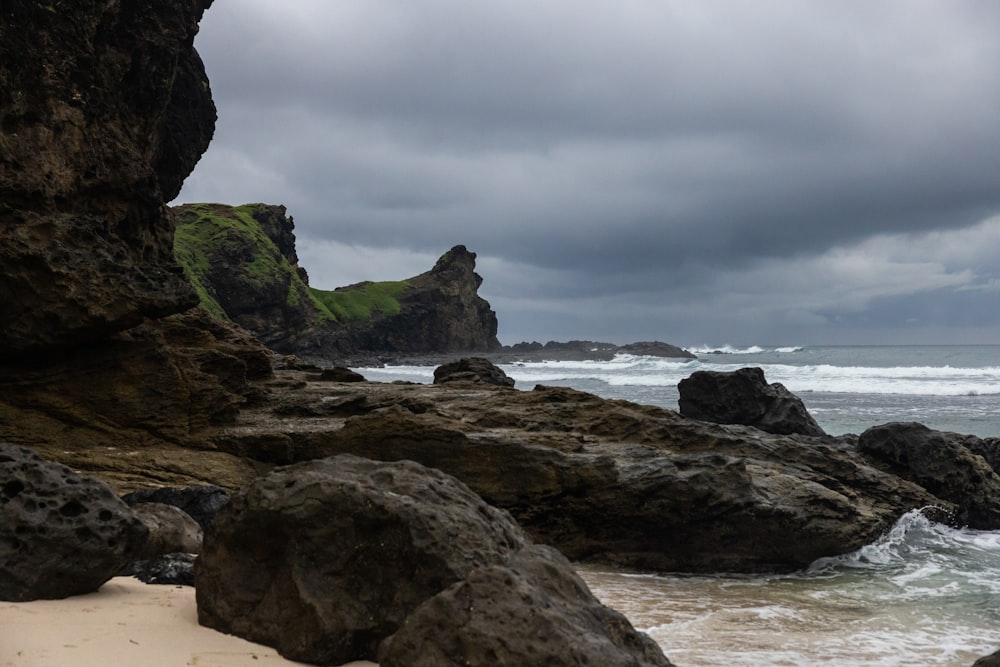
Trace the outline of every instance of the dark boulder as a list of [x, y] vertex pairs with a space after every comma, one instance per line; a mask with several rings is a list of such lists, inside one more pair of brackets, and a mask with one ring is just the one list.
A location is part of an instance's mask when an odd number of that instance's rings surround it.
[[550, 547], [533, 545], [520, 550], [509, 563], [476, 569], [464, 580], [452, 585], [419, 606], [396, 633], [382, 644], [377, 661], [383, 667], [463, 667], [469, 665], [516, 665], [520, 667], [574, 667], [580, 665], [599, 665], [603, 667], [666, 667], [672, 665], [652, 639], [634, 629], [625, 617], [601, 604], [563, 556]]
[[820, 436], [825, 434], [806, 409], [801, 400], [779, 383], [767, 384], [763, 370], [754, 366], [730, 372], [708, 371], [697, 371], [678, 383], [680, 413], [686, 417], [723, 424], [738, 424], [752, 426], [771, 433], [786, 435], [793, 434]]
[[344, 367], [335, 367], [331, 368], [323, 369], [316, 379], [320, 381], [337, 382], [361, 382], [365, 381], [365, 377], [361, 374]]
[[196, 553], [200, 551], [204, 532], [195, 520], [176, 506], [152, 502], [132, 505], [132, 509], [148, 529], [148, 537], [136, 560], [147, 560], [157, 558], [163, 555], [177, 552]]
[[993, 530], [1000, 528], [1000, 477], [982, 456], [973, 453], [965, 444], [969, 436], [932, 430], [920, 423], [891, 423], [870, 428], [859, 437], [858, 448], [865, 455], [894, 474], [918, 484], [940, 498], [954, 503], [957, 507], [955, 519], [959, 524], [978, 529]]
[[229, 502], [230, 496], [229, 492], [220, 487], [212, 485], [197, 485], [184, 487], [163, 487], [136, 491], [122, 496], [122, 500], [131, 505], [142, 503], [160, 503], [175, 506], [195, 520], [204, 531], [208, 529], [214, 519], [216, 513]]
[[[651, 659], [620, 664], [669, 665], [656, 647], [613, 612], [602, 609], [564, 559], [549, 550], [524, 550], [531, 542], [505, 511], [491, 507], [455, 478], [410, 461], [381, 463], [352, 456], [340, 456], [276, 469], [251, 485], [220, 512], [196, 564], [196, 592], [200, 624], [274, 647], [287, 658], [327, 665], [378, 657], [380, 644], [403, 627], [408, 617], [429, 599], [468, 579], [476, 604], [492, 605], [499, 575], [519, 582], [516, 592], [508, 592], [494, 613], [514, 628], [531, 628], [531, 619], [544, 619], [565, 647], [573, 635], [579, 645], [573, 656], [586, 655], [591, 664], [619, 664], [603, 661], [613, 645]], [[461, 627], [441, 626], [440, 645], [454, 647], [483, 631], [473, 627], [466, 638]], [[407, 664], [415, 640], [413, 629], [385, 655], [396, 664]], [[511, 663], [486, 662], [473, 664], [541, 664], [515, 652]], [[426, 614], [414, 627], [441, 622]], [[525, 651], [542, 644], [524, 642]]]
[[61, 598], [95, 591], [136, 557], [147, 538], [147, 528], [131, 509], [116, 496], [106, 484], [79, 475], [64, 465], [47, 462], [27, 448], [0, 443], [0, 595], [0, 599], [14, 601]]
[[279, 468], [254, 483], [222, 509], [208, 533], [195, 569], [199, 623], [276, 648], [286, 658], [324, 664], [375, 658], [379, 642], [398, 629], [407, 615], [423, 601], [464, 577], [475, 567], [502, 564], [528, 540], [505, 512], [492, 508], [452, 477], [412, 462], [383, 464], [348, 455]]
[[131, 576], [147, 584], [168, 585], [194, 586], [194, 564], [197, 558], [197, 554], [181, 552], [166, 554], [157, 558], [133, 562], [120, 573], [121, 576]]
[[972, 667], [1000, 667], [1000, 650], [999, 650], [989, 655], [980, 658], [974, 663]]
[[504, 387], [513, 387], [515, 383], [513, 379], [508, 377], [505, 372], [487, 359], [480, 357], [469, 357], [445, 364], [435, 369], [433, 384], [439, 384], [462, 381], [471, 382], [482, 382]]

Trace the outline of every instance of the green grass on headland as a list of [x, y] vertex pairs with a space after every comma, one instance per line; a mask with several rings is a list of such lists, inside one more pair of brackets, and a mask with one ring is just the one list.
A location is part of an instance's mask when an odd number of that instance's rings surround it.
[[353, 320], [367, 321], [377, 314], [396, 315], [400, 310], [399, 298], [410, 285], [405, 281], [366, 282], [332, 291], [314, 289], [304, 282], [298, 272], [267, 235], [253, 213], [266, 204], [248, 204], [234, 207], [218, 204], [190, 204], [178, 208], [174, 247], [175, 255], [201, 300], [201, 307], [217, 317], [228, 319], [222, 294], [213, 281], [213, 269], [223, 262], [230, 269], [225, 281], [231, 290], [233, 285], [251, 292], [263, 293], [278, 286], [286, 291], [284, 303], [291, 308], [298, 308], [306, 301], [310, 302], [318, 320], [337, 321], [343, 323]]

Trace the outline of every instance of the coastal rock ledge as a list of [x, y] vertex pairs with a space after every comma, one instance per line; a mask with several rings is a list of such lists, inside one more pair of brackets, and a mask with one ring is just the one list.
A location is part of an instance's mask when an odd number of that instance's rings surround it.
[[333, 383], [314, 380], [304, 371], [279, 370], [267, 386], [270, 402], [243, 410], [234, 425], [220, 428], [206, 447], [263, 464], [287, 464], [346, 453], [382, 461], [411, 460], [456, 476], [492, 505], [508, 510], [534, 540], [554, 546], [571, 559], [664, 571], [788, 571], [804, 567], [819, 557], [846, 553], [873, 541], [907, 511], [934, 505], [958, 514], [963, 498], [940, 489], [936, 493], [895, 473], [857, 449], [855, 438], [772, 434], [750, 426], [720, 424], [689, 419], [667, 409], [602, 398], [568, 388], [537, 386], [533, 391], [519, 391], [482, 382], [429, 385], [367, 382]]

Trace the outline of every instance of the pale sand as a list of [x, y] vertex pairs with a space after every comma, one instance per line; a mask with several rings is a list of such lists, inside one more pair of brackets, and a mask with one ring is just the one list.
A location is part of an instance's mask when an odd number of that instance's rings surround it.
[[[170, 667], [185, 666], [216, 667], [295, 665], [303, 664], [282, 658], [275, 650], [198, 625], [194, 588], [165, 585], [148, 585], [128, 577], [116, 577], [91, 594], [60, 600], [46, 600], [18, 603], [0, 601], [0, 667], [59, 667], [127, 665], [150, 667]], [[348, 663], [355, 667], [372, 666], [376, 663], [362, 662]]]

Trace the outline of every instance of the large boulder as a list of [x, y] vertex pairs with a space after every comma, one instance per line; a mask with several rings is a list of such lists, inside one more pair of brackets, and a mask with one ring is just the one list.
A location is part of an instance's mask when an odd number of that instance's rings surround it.
[[958, 524], [986, 530], [1000, 529], [1000, 477], [983, 457], [972, 452], [966, 445], [969, 436], [933, 430], [921, 424], [911, 423], [891, 423], [870, 428], [859, 437], [858, 446], [860, 451], [894, 474], [923, 486], [936, 496], [955, 504], [956, 511], [954, 519]]
[[686, 417], [723, 424], [738, 424], [752, 426], [771, 433], [781, 434], [824, 435], [823, 431], [808, 412], [801, 400], [779, 383], [767, 384], [762, 368], [740, 368], [734, 372], [697, 371], [678, 383], [680, 413]]
[[[506, 512], [493, 508], [452, 477], [409, 461], [381, 463], [352, 456], [340, 456], [276, 469], [247, 488], [218, 513], [195, 567], [199, 623], [274, 647], [287, 658], [322, 664], [339, 664], [352, 660], [377, 658], [379, 645], [402, 626], [409, 615], [427, 600], [484, 568], [518, 566], [513, 556], [531, 543]], [[516, 612], [522, 625], [529, 616], [541, 617], [548, 596], [543, 591], [524, 601]], [[643, 643], [627, 623], [608, 623], [627, 645]], [[558, 580], [572, 579], [567, 564], [550, 560], [549, 575]], [[576, 626], [580, 641], [597, 629], [594, 623]], [[572, 612], [584, 615], [593, 610], [591, 597]], [[513, 664], [541, 664], [516, 660]]]
[[468, 382], [481, 382], [506, 387], [513, 387], [515, 383], [513, 379], [508, 377], [505, 372], [487, 359], [480, 357], [468, 357], [444, 364], [435, 369], [433, 384], [440, 384], [463, 381]]
[[257, 396], [249, 384], [270, 375], [270, 351], [228, 322], [213, 320], [197, 308], [198, 298], [174, 257], [174, 226], [164, 204], [175, 197], [212, 137], [216, 115], [202, 62], [192, 46], [199, 21], [211, 0], [153, 0], [139, 4], [94, 0], [57, 4], [28, 0], [4, 0], [0, 25], [0, 356], [0, 440], [32, 446], [44, 456], [111, 481], [120, 492], [151, 482], [178, 484], [209, 480], [227, 486], [240, 486], [255, 474], [252, 466], [231, 456], [195, 451], [206, 429], [234, 419], [240, 407]]
[[95, 591], [136, 557], [147, 539], [147, 528], [131, 509], [116, 496], [106, 484], [79, 475], [64, 465], [47, 462], [27, 448], [0, 443], [0, 591], [0, 599], [14, 601], [61, 598]]
[[989, 655], [982, 657], [975, 661], [972, 667], [1000, 667], [1000, 650], [999, 650]]
[[672, 664], [652, 639], [634, 629], [625, 617], [599, 603], [562, 554], [549, 547], [534, 545], [518, 551], [507, 564], [476, 569], [464, 580], [451, 585], [419, 606], [407, 619], [398, 632], [384, 641], [377, 657], [381, 667], [452, 667], [506, 665], [525, 667], [575, 667], [579, 665], [599, 665], [603, 667], [668, 667]]

